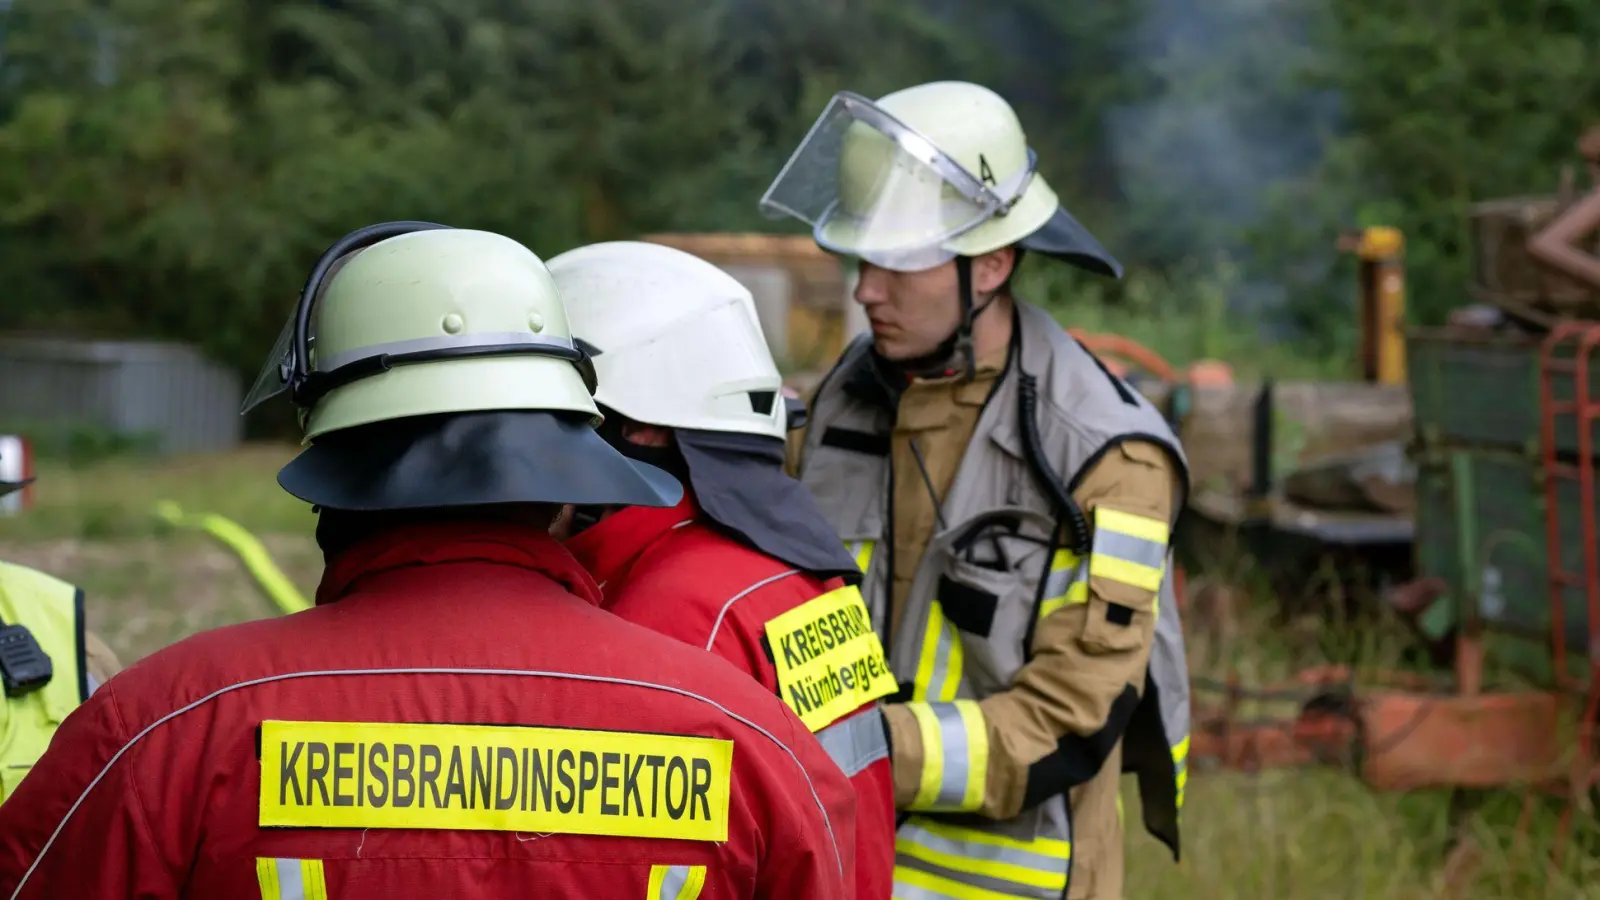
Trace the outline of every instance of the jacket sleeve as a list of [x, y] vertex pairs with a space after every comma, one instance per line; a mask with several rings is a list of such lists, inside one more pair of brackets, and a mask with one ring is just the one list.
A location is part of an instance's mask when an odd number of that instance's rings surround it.
[[10, 897], [24, 877], [28, 878], [19, 897], [34, 900], [69, 897], [81, 900], [154, 900], [179, 897], [180, 887], [176, 865], [164, 856], [134, 782], [132, 753], [106, 768], [114, 756], [126, 745], [128, 737], [116, 705], [113, 686], [102, 687], [63, 722], [40, 760], [0, 809], [0, 896]]
[[[967, 760], [986, 767], [984, 790], [968, 795], [968, 810], [993, 818], [1007, 818], [1095, 775], [1120, 740], [1142, 693], [1154, 630], [1156, 606], [1175, 507], [1177, 476], [1167, 451], [1149, 442], [1131, 441], [1113, 447], [1082, 477], [1074, 496], [1092, 523], [1094, 534], [1086, 587], [1069, 593], [1036, 625], [1031, 660], [1014, 676], [1011, 687], [959, 712], [963, 728], [975, 738], [966, 742]], [[921, 735], [940, 733], [934, 713], [913, 703], [886, 707], [892, 741], [897, 805], [914, 809], [928, 758]]]
[[763, 753], [764, 784], [760, 794], [768, 827], [763, 856], [758, 865], [756, 899], [761, 900], [847, 900], [854, 895], [856, 835], [856, 790], [800, 721], [791, 715], [787, 734], [779, 734], [806, 773], [805, 779], [795, 775], [794, 760], [777, 758], [784, 753], [774, 747], [770, 753]]

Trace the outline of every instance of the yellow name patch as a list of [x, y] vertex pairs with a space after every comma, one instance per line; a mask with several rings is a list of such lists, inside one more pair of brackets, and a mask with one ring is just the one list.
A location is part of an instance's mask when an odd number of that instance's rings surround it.
[[865, 604], [855, 586], [835, 589], [766, 622], [765, 630], [774, 658], [780, 695], [813, 733], [852, 712], [865, 703], [896, 692], [898, 685], [891, 673], [878, 636], [873, 630]]
[[264, 827], [429, 829], [482, 830], [668, 838], [720, 842], [727, 839], [733, 741], [642, 733], [508, 726], [274, 721], [262, 722], [259, 824]]

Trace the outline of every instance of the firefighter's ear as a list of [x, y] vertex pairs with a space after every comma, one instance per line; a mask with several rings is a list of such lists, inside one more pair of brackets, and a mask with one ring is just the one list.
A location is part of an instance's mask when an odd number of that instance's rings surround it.
[[987, 295], [998, 290], [1010, 280], [1017, 259], [1015, 250], [1008, 246], [974, 257], [972, 265], [973, 290], [980, 295]]

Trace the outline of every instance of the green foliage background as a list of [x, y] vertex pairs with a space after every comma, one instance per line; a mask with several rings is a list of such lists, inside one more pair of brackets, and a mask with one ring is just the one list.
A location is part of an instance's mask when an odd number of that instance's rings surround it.
[[1134, 271], [1122, 285], [1092, 286], [1058, 273], [1028, 273], [1067, 319], [1130, 305], [1142, 315], [1195, 315], [1205, 330], [1271, 325], [1270, 335], [1333, 353], [1349, 350], [1351, 273], [1332, 248], [1339, 229], [1382, 221], [1407, 232], [1413, 316], [1431, 322], [1462, 300], [1469, 267], [1465, 211], [1477, 199], [1552, 189], [1578, 134], [1600, 107], [1599, 18], [1585, 0], [1446, 0], [1428, 5], [1352, 0], [1130, 0], [1113, 4], [1071, 0], [807, 0], [707, 0], [10, 0], [0, 23], [0, 326], [191, 339], [248, 373], [266, 352], [314, 255], [342, 232], [381, 219], [420, 218], [507, 232], [547, 257], [583, 243], [661, 230], [787, 229], [758, 216], [755, 200], [831, 93], [845, 87], [871, 96], [937, 77], [981, 81], [1013, 99], [1057, 191]]

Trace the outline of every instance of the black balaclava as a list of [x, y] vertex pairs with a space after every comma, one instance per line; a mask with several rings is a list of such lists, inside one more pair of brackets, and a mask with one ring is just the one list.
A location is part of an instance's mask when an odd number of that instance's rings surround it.
[[[857, 584], [862, 574], [837, 533], [826, 523], [808, 489], [783, 471], [785, 444], [782, 439], [755, 435], [673, 428], [674, 440], [665, 447], [642, 446], [622, 436], [626, 417], [602, 406], [606, 421], [597, 431], [624, 456], [665, 470], [693, 490], [701, 512], [718, 529], [735, 540], [822, 580], [838, 577]], [[571, 526], [574, 535], [598, 522], [606, 507], [575, 507]]]

